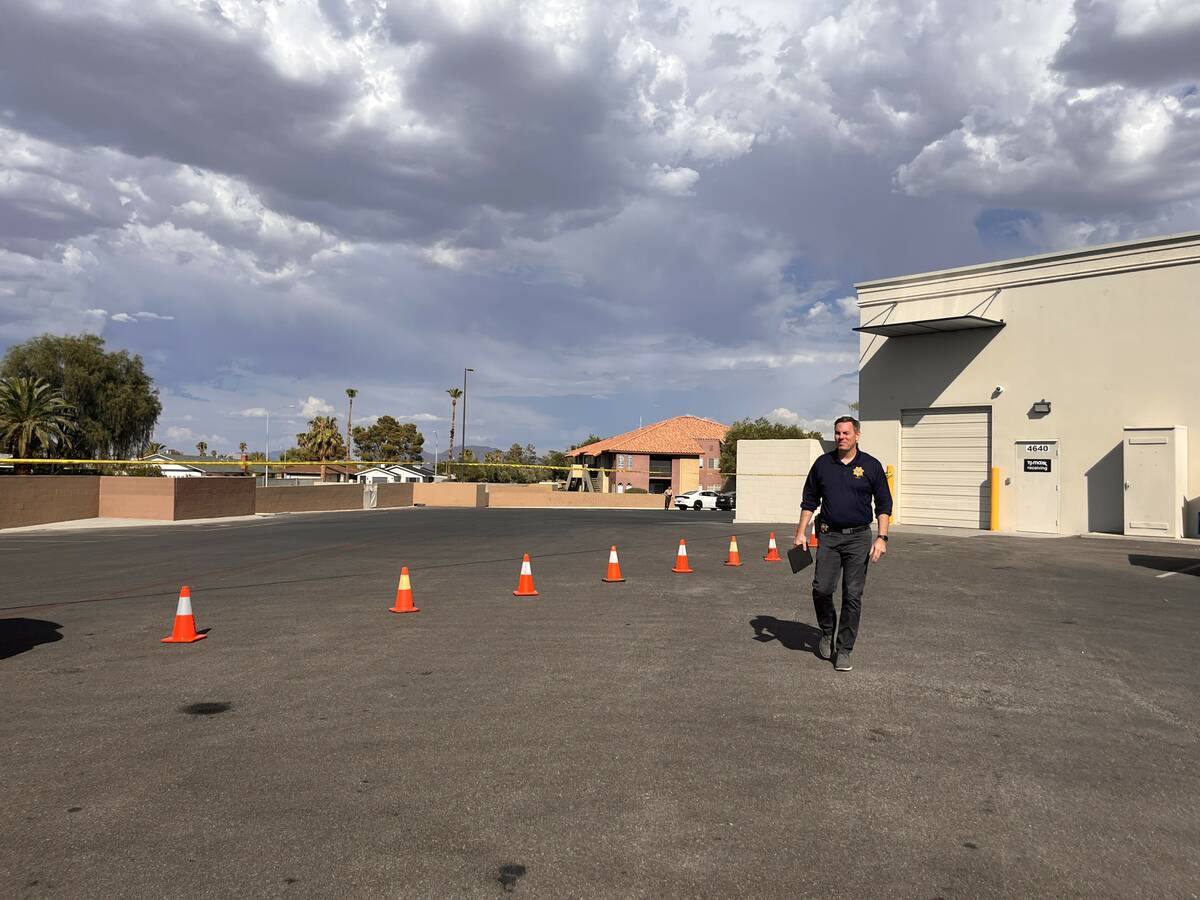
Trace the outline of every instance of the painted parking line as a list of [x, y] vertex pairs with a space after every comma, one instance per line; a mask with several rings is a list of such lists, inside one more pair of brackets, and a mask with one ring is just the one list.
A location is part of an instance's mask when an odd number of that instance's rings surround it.
[[1157, 578], [1166, 578], [1178, 574], [1188, 574], [1192, 572], [1200, 570], [1200, 563], [1178, 570], [1162, 573], [1154, 577]]

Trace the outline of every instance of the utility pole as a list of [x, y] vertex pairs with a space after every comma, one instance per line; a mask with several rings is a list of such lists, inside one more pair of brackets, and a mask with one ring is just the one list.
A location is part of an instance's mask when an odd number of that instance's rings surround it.
[[467, 374], [475, 372], [474, 368], [464, 368], [463, 397], [462, 441], [461, 446], [462, 450], [460, 454], [460, 481], [464, 481], [465, 470], [464, 459], [466, 447], [467, 396]]

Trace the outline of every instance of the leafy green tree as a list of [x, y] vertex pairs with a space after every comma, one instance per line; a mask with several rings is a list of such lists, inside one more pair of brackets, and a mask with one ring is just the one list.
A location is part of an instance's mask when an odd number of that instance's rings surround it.
[[574, 450], [604, 440], [604, 438], [598, 436], [593, 433], [591, 433], [586, 439], [578, 443], [572, 444], [567, 450]]
[[368, 427], [356, 427], [353, 431], [354, 441], [361, 459], [368, 461], [422, 460], [424, 437], [413, 423], [399, 423], [393, 416], [380, 416], [375, 424]]
[[[28, 458], [39, 451], [48, 457], [52, 449], [63, 444], [73, 426], [71, 406], [45, 380], [29, 377], [0, 378], [0, 446], [19, 458]], [[32, 474], [32, 465], [20, 463], [17, 474]]]
[[97, 335], [85, 334], [77, 336], [44, 335], [9, 348], [0, 364], [0, 377], [29, 377], [45, 379], [75, 411], [75, 427], [67, 434], [62, 448], [64, 453], [81, 458], [128, 458], [149, 442], [162, 408], [151, 378], [145, 371], [141, 357], [124, 351], [106, 353], [103, 340]]
[[736, 474], [736, 450], [738, 441], [744, 439], [752, 440], [763, 439], [821, 439], [821, 432], [809, 431], [797, 426], [771, 422], [763, 416], [753, 420], [748, 418], [733, 423], [729, 428], [722, 446], [719, 465], [723, 475]]
[[248, 462], [262, 462], [266, 461], [266, 455], [261, 451], [255, 451], [247, 454], [246, 458]]
[[566, 478], [573, 461], [564, 451], [554, 450], [547, 452], [540, 461], [542, 465], [554, 467], [549, 470], [542, 470], [543, 477], [558, 479]]
[[322, 481], [326, 480], [327, 468], [325, 462], [332, 460], [343, 459], [346, 455], [347, 451], [335, 417], [318, 416], [309, 421], [309, 431], [297, 435], [297, 443], [308, 459], [321, 462], [320, 477]]

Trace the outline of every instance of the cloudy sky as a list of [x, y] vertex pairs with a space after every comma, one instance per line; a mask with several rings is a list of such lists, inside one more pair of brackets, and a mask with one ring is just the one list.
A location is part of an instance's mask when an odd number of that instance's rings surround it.
[[856, 397], [853, 282], [1129, 237], [1200, 229], [1200, 1], [1171, 0], [285, 0], [5, 0], [0, 39], [0, 349], [36, 334], [93, 332], [144, 357], [165, 401], [157, 437], [174, 447], [263, 447], [268, 409], [275, 447], [313, 413], [345, 414], [345, 387], [357, 387], [356, 419], [390, 413], [446, 440], [450, 388], [471, 365], [468, 441], [505, 446], [517, 441], [548, 449], [681, 413], [825, 424]]

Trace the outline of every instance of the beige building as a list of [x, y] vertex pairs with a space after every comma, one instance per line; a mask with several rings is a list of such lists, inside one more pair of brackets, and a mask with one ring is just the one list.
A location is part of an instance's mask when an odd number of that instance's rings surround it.
[[[1200, 512], [1200, 365], [1196, 349], [1200, 331], [1200, 233], [1128, 242], [856, 284], [860, 314], [860, 398], [864, 448], [896, 470], [896, 512], [900, 523], [999, 529], [1008, 532], [1067, 534], [1094, 532], [1197, 537]], [[997, 498], [997, 521], [992, 521], [992, 496]]]

